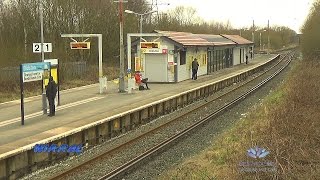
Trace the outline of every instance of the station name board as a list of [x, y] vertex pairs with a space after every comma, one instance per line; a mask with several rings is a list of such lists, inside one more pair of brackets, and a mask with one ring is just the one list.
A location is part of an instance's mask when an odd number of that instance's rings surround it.
[[141, 49], [159, 49], [160, 47], [160, 42], [141, 42], [140, 45]]
[[90, 42], [70, 42], [70, 45], [71, 49], [90, 49]]
[[46, 70], [48, 71], [50, 68], [50, 63], [46, 62], [41, 62], [37, 63], [30, 63], [22, 64], [21, 69], [22, 67], [22, 77], [23, 82], [28, 82], [41, 80], [43, 79], [43, 75]]

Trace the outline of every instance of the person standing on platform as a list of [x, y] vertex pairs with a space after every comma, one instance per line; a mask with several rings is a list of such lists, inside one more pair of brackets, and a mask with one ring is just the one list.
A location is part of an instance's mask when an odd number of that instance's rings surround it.
[[248, 64], [248, 54], [246, 54], [246, 64]]
[[199, 64], [196, 58], [195, 58], [192, 63], [192, 79], [195, 80], [197, 79], [197, 75]]
[[53, 79], [52, 75], [51, 77], [50, 75], [48, 86], [47, 84], [46, 91], [46, 95], [48, 99], [49, 103], [49, 106], [50, 112], [48, 116], [55, 116], [55, 103], [54, 101], [56, 96], [57, 90], [57, 85]]

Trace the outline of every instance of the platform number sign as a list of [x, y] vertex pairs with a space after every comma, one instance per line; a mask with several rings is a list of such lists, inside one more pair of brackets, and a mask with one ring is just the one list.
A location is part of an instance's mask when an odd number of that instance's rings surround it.
[[[41, 53], [41, 43], [33, 43], [33, 53]], [[43, 43], [43, 51], [46, 52], [52, 52], [52, 43]]]

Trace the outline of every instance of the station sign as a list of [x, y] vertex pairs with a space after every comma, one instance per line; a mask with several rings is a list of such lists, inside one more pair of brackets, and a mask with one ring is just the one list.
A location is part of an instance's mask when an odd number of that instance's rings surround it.
[[49, 62], [51, 66], [57, 66], [58, 64], [58, 59], [45, 59], [44, 62]]
[[143, 49], [159, 49], [160, 47], [160, 42], [140, 42], [140, 48]]
[[90, 42], [70, 42], [70, 45], [71, 49], [90, 49]]
[[141, 53], [156, 53], [161, 54], [159, 53], [166, 54], [168, 53], [168, 50], [166, 49], [141, 49]]
[[50, 68], [50, 63], [48, 62], [40, 62], [38, 63], [30, 63], [22, 64], [22, 74], [23, 82], [30, 82], [40, 80], [44, 79], [43, 78], [43, 76], [44, 72], [49, 70]]
[[167, 54], [168, 53], [168, 49], [162, 49], [162, 54]]
[[160, 49], [141, 49], [141, 52], [144, 53], [162, 53], [162, 50]]

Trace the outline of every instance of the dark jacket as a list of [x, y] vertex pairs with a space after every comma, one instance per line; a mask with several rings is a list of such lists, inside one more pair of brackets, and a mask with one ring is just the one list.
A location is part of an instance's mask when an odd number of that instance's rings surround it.
[[195, 59], [192, 63], [192, 69], [198, 70], [199, 65], [197, 61]]
[[49, 82], [46, 88], [46, 95], [48, 98], [52, 98], [54, 99], [56, 95], [57, 91], [57, 84], [52, 80], [50, 81]]

